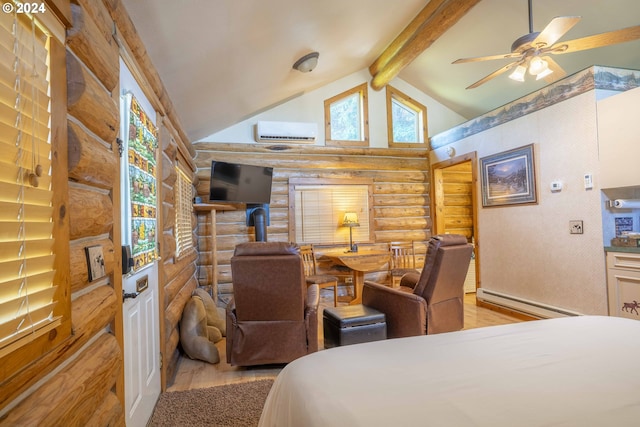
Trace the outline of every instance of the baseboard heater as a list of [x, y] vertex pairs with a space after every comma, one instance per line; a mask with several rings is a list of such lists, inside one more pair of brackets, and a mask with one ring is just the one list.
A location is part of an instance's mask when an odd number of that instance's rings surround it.
[[493, 291], [478, 287], [476, 296], [478, 300], [495, 305], [540, 318], [553, 318], [573, 316], [580, 316], [580, 313], [553, 306]]

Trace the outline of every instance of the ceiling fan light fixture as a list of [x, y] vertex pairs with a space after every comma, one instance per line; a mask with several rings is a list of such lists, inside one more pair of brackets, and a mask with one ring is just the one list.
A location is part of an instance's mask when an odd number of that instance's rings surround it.
[[553, 73], [553, 71], [547, 67], [546, 69], [537, 74], [536, 79], [537, 80], [539, 80]]
[[532, 75], [537, 76], [542, 73], [546, 70], [548, 70], [548, 62], [538, 57], [535, 57], [531, 59], [529, 66], [529, 73]]
[[292, 68], [304, 73], [311, 72], [317, 65], [319, 56], [319, 52], [312, 52], [305, 55], [300, 58], [294, 63]]
[[516, 81], [523, 82], [525, 81], [525, 74], [527, 70], [527, 68], [526, 67], [522, 65], [518, 65], [514, 71], [509, 75], [509, 78]]

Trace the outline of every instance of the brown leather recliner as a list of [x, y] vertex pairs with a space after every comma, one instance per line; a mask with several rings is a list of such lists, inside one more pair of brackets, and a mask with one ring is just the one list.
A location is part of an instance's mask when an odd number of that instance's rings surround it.
[[226, 308], [227, 326], [226, 346], [227, 362], [232, 365], [245, 366], [288, 363], [299, 357], [318, 350], [318, 319], [319, 291], [317, 285], [307, 286], [305, 279], [303, 266], [298, 247], [294, 244], [279, 242], [248, 242], [236, 246], [231, 262], [234, 297]]
[[463, 288], [472, 253], [472, 247], [463, 235], [443, 234], [430, 239], [422, 273], [407, 273], [402, 277], [399, 288], [390, 288], [384, 285], [368, 281], [365, 282], [363, 292], [363, 304], [385, 313], [387, 325], [387, 338], [394, 338], [455, 331], [463, 329], [464, 323], [463, 298], [465, 293]]

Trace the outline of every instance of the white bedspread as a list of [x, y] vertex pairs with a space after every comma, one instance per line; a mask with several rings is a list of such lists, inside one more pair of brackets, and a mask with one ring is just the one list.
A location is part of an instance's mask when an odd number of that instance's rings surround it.
[[640, 426], [640, 321], [598, 315], [536, 321], [428, 336], [388, 340], [324, 350], [294, 361], [284, 368], [277, 378], [268, 396], [259, 427], [461, 426]]

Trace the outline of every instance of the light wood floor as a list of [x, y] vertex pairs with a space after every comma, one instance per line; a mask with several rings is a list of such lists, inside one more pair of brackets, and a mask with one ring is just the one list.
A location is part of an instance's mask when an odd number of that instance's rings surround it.
[[[226, 363], [226, 343], [224, 339], [216, 344], [220, 354], [221, 362], [214, 365], [204, 362], [192, 360], [184, 357], [180, 360], [174, 382], [166, 391], [175, 391], [208, 387], [225, 384], [269, 378], [275, 378], [282, 369], [278, 367], [268, 368], [261, 367], [257, 368], [233, 367]], [[465, 329], [469, 329], [520, 322], [521, 320], [507, 315], [489, 310], [475, 305], [475, 294], [466, 294], [465, 299]], [[320, 348], [323, 348], [322, 323], [322, 309], [330, 306], [334, 303], [331, 294], [326, 297], [323, 294], [319, 310], [319, 321], [320, 329], [319, 334]]]

